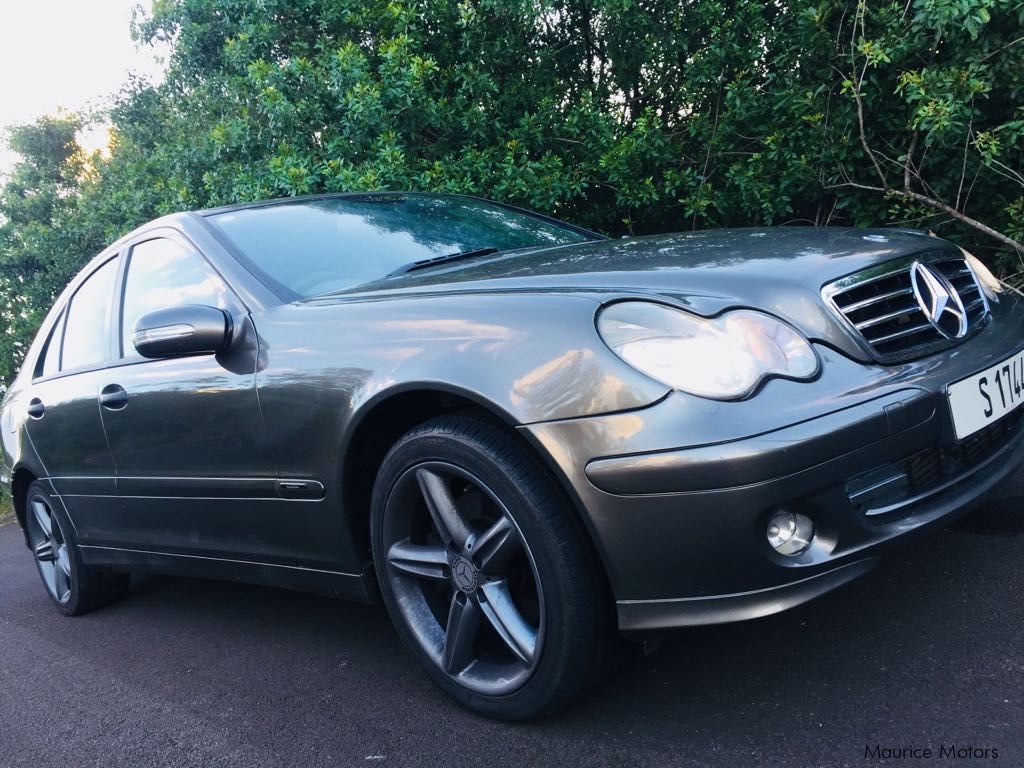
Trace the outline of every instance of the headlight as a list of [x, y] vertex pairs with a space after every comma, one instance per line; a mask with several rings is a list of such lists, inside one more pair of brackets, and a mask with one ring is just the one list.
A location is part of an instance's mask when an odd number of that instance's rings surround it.
[[749, 310], [737, 310], [709, 319], [663, 305], [645, 301], [626, 301], [608, 305], [597, 317], [598, 330], [605, 343], [621, 358], [633, 367], [673, 388], [699, 396], [722, 400], [738, 399], [751, 394], [764, 378], [772, 375], [804, 380], [814, 377], [818, 370], [818, 358], [809, 343], [791, 327], [769, 315]]

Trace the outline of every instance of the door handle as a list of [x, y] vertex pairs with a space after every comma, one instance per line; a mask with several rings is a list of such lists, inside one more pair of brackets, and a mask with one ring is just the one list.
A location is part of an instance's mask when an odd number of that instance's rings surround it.
[[126, 407], [128, 403], [128, 395], [125, 389], [119, 385], [115, 384], [111, 384], [104, 387], [100, 392], [99, 399], [101, 406], [109, 410], [120, 410]]
[[41, 419], [45, 412], [45, 406], [39, 398], [33, 398], [28, 405], [27, 412], [30, 417], [34, 419]]

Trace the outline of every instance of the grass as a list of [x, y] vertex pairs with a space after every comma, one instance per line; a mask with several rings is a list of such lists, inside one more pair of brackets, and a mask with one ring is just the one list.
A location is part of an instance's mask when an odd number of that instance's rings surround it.
[[4, 493], [0, 493], [0, 523], [6, 522], [8, 519], [13, 517], [13, 509], [11, 505], [11, 500]]

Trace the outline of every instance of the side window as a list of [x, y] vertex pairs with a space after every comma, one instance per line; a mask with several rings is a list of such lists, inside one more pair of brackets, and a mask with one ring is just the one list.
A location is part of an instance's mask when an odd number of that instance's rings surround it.
[[79, 288], [72, 299], [68, 310], [62, 348], [61, 371], [102, 362], [107, 356], [109, 334], [107, 322], [111, 303], [114, 295], [114, 287], [118, 269], [118, 259], [114, 258], [107, 262], [90, 276]]
[[122, 317], [122, 354], [131, 354], [130, 336], [137, 320], [147, 312], [188, 304], [208, 305], [224, 309], [228, 307], [228, 289], [219, 276], [202, 256], [169, 239], [155, 239], [140, 243], [132, 248], [125, 284]]
[[46, 377], [56, 374], [59, 370], [61, 339], [64, 326], [64, 315], [62, 311], [52, 327], [45, 346], [38, 357], [34, 373], [34, 378]]

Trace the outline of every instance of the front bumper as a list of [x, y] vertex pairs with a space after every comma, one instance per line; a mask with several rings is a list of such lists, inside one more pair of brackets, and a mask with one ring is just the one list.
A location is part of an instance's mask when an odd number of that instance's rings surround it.
[[[600, 417], [534, 424], [523, 427], [556, 463], [578, 504], [603, 560], [617, 602], [620, 630], [631, 631], [734, 621], [768, 615], [805, 602], [860, 575], [874, 565], [882, 553], [897, 542], [948, 522], [1024, 462], [1023, 407], [968, 441], [956, 443], [946, 400], [947, 385], [1015, 353], [1024, 338], [1024, 327], [1016, 312], [1012, 322], [992, 325], [956, 349], [896, 367], [859, 364], [826, 347], [817, 348], [823, 362], [822, 376], [812, 384], [773, 380], [746, 402], [723, 403], [676, 393], [645, 409]], [[810, 549], [793, 559], [774, 553], [764, 536], [769, 516], [781, 509], [801, 512], [814, 519], [818, 536]]]

